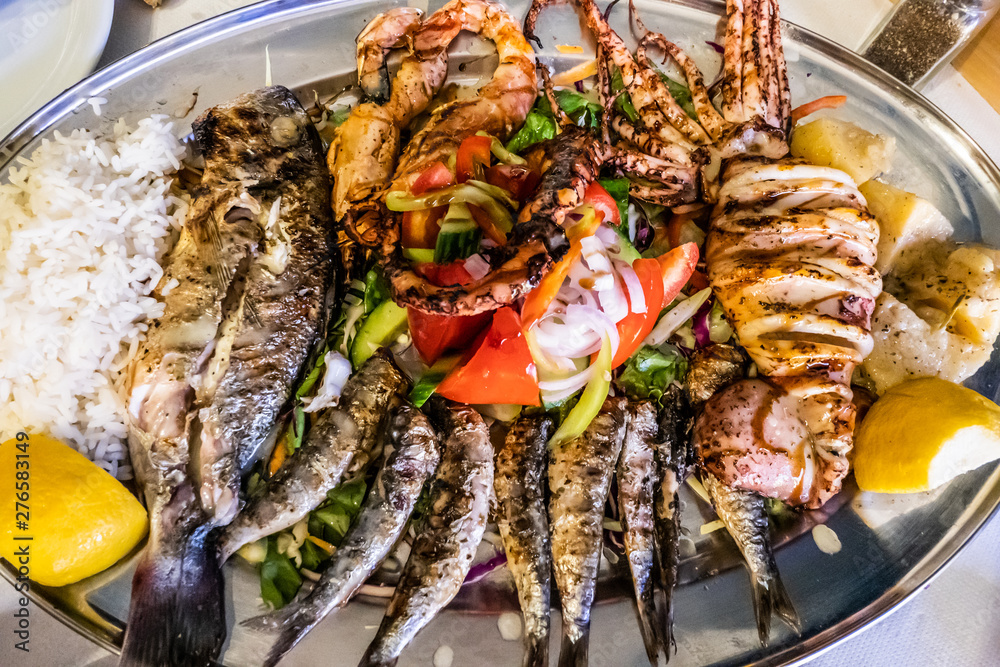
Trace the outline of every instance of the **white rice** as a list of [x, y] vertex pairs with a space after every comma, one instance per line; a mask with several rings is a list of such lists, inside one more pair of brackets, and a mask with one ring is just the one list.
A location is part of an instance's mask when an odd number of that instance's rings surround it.
[[136, 354], [150, 318], [162, 315], [162, 305], [149, 295], [163, 274], [160, 261], [183, 221], [188, 203], [171, 193], [172, 175], [186, 156], [186, 147], [176, 138], [166, 116], [153, 116], [130, 128], [120, 119], [109, 137], [78, 130], [43, 141], [29, 159], [18, 158], [19, 167], [11, 167], [8, 184], [0, 184], [0, 442], [23, 430], [45, 432], [68, 442], [119, 479], [129, 479], [121, 372]]

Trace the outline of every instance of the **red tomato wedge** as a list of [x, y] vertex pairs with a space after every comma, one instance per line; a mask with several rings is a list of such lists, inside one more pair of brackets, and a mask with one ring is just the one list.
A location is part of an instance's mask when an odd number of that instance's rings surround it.
[[618, 349], [612, 361], [612, 370], [626, 361], [642, 344], [647, 335], [651, 332], [655, 325], [664, 302], [664, 282], [660, 264], [657, 259], [641, 258], [633, 261], [632, 268], [636, 273], [642, 288], [645, 300], [645, 311], [641, 313], [634, 312], [632, 303], [626, 290], [630, 313], [616, 324], [620, 340]]
[[615, 200], [599, 182], [593, 181], [587, 187], [584, 194], [584, 202], [591, 204], [597, 210], [604, 213], [604, 220], [616, 226], [621, 225], [621, 218], [619, 209]]
[[669, 305], [687, 283], [695, 271], [699, 257], [698, 245], [694, 243], [686, 243], [656, 258], [660, 266], [663, 283], [663, 307]]
[[450, 373], [437, 388], [437, 393], [446, 398], [463, 403], [478, 404], [498, 403], [503, 404], [539, 405], [539, 392], [536, 368], [523, 333], [521, 320], [517, 312], [511, 307], [504, 307], [494, 313], [492, 324], [478, 339], [466, 361]]
[[410, 188], [410, 192], [414, 195], [421, 195], [427, 192], [440, 189], [455, 184], [454, 176], [445, 164], [439, 160], [433, 163], [419, 175]]
[[414, 265], [414, 270], [435, 285], [442, 287], [457, 285], [464, 285], [473, 282], [472, 275], [464, 268], [464, 260], [458, 260], [448, 264], [422, 263]]
[[425, 313], [407, 306], [408, 323], [414, 346], [426, 363], [432, 364], [447, 350], [465, 348], [492, 320], [492, 311], [465, 316], [451, 316]]
[[490, 167], [486, 172], [486, 183], [502, 188], [511, 193], [514, 199], [523, 202], [534, 193], [540, 181], [540, 176], [536, 171], [522, 166], [498, 164]]
[[473, 135], [463, 140], [458, 150], [456, 160], [456, 174], [458, 183], [463, 183], [476, 175], [475, 164], [480, 164], [484, 169], [489, 166], [490, 161], [492, 138], [487, 136]]

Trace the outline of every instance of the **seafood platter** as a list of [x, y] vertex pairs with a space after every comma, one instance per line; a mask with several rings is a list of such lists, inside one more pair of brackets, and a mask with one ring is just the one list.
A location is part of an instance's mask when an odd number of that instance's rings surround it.
[[[397, 3], [270, 0], [197, 24], [102, 70], [51, 102], [0, 144], [0, 458], [15, 477], [0, 499], [21, 513], [0, 522], [4, 576], [61, 620], [121, 656], [120, 665], [293, 665], [319, 659], [338, 665], [680, 665], [792, 663], [840, 640], [901, 602], [931, 578], [992, 513], [1000, 497], [996, 346], [1000, 322], [1000, 172], [964, 132], [916, 93], [844, 49], [781, 20], [777, 0], [646, 2], [452, 0], [418, 8]], [[30, 539], [30, 565], [17, 557]]]

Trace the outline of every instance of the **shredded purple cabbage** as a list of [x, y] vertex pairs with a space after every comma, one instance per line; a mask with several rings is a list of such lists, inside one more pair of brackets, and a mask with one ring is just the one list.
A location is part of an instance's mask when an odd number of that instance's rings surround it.
[[711, 341], [709, 323], [709, 318], [713, 304], [713, 299], [708, 299], [701, 307], [692, 320], [692, 331], [695, 338], [697, 349], [711, 345]]
[[722, 54], [724, 53], [724, 47], [715, 42], [711, 41], [706, 41], [705, 43], [714, 49], [717, 53]]
[[507, 557], [505, 553], [499, 553], [486, 562], [473, 565], [465, 579], [462, 585], [474, 583], [482, 579], [496, 569], [505, 565], [507, 561]]
[[585, 90], [582, 81], [576, 81], [574, 84], [577, 92], [581, 93], [581, 94], [585, 92]]

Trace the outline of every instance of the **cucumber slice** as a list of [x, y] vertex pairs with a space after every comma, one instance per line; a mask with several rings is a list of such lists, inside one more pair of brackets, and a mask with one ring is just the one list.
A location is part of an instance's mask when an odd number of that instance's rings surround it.
[[434, 262], [443, 264], [468, 257], [478, 251], [481, 235], [481, 231], [478, 225], [472, 217], [467, 205], [463, 203], [455, 202], [450, 205], [447, 213], [442, 221], [434, 253]]
[[389, 298], [373, 310], [363, 323], [354, 340], [351, 347], [351, 359], [352, 367], [356, 370], [376, 352], [380, 347], [390, 344], [407, 330], [407, 311]]
[[430, 263], [435, 261], [435, 249], [415, 248], [403, 248], [403, 257], [410, 261], [418, 263]]

